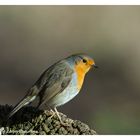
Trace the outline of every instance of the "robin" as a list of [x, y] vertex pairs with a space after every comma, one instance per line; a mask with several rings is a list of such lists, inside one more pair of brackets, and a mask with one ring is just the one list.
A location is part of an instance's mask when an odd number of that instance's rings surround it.
[[44, 71], [40, 77], [35, 83], [28, 91], [24, 98], [17, 104], [9, 114], [8, 117], [9, 118], [12, 116], [20, 109], [24, 106], [32, 102], [39, 97], [39, 103], [37, 107], [40, 108], [44, 105], [50, 106], [51, 110], [54, 109], [54, 111], [53, 111], [58, 117], [61, 123], [63, 124], [63, 123], [56, 108], [68, 102], [76, 96], [79, 92], [83, 84], [86, 73], [90, 70], [91, 67], [97, 68], [94, 61], [90, 56], [83, 54], [75, 54], [77, 55], [72, 55], [68, 57], [57, 62]]

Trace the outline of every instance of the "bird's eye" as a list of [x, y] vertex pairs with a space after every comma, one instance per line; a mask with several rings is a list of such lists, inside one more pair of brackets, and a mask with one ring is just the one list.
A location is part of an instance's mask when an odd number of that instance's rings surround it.
[[87, 63], [87, 60], [85, 59], [83, 59], [83, 63]]

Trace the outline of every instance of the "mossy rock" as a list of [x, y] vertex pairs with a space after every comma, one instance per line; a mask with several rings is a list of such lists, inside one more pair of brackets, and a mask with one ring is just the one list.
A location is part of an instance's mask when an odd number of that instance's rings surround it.
[[66, 126], [62, 125], [59, 120], [57, 116], [55, 114], [52, 118], [52, 112], [47, 110], [45, 111], [35, 109], [37, 108], [31, 107], [25, 107], [17, 112], [13, 117], [8, 120], [6, 120], [6, 117], [8, 113], [12, 110], [12, 106], [4, 105], [2, 106], [1, 104], [0, 109], [0, 133], [3, 135], [93, 135], [97, 133], [94, 130], [90, 129], [88, 125], [78, 120], [73, 120], [69, 118], [65, 115], [61, 113], [59, 113], [63, 122], [67, 125]]

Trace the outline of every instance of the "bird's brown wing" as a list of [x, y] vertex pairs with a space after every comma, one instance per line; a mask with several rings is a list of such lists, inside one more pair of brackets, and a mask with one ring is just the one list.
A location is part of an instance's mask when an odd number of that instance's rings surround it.
[[[56, 63], [50, 67], [45, 71], [43, 73], [34, 85], [29, 89], [27, 93], [17, 105], [16, 104], [12, 111], [8, 114], [7, 118], [10, 118], [12, 116], [20, 109], [24, 106], [32, 102], [33, 102], [38, 96], [40, 100], [39, 105], [43, 103], [46, 98], [48, 99], [55, 95], [56, 94], [62, 91], [68, 84], [71, 79], [71, 76], [73, 72], [68, 65], [64, 60], [63, 60]], [[46, 92], [47, 90], [47, 95], [45, 94]]]
[[52, 67], [52, 71], [51, 69], [46, 75], [46, 82], [39, 94], [41, 95], [38, 95], [42, 98], [40, 98], [40, 102], [38, 106], [39, 107], [41, 107], [43, 105], [55, 96], [61, 93], [69, 84], [72, 78], [72, 76], [73, 72], [74, 72], [66, 62], [62, 62], [58, 63], [58, 65], [55, 65], [53, 69]]

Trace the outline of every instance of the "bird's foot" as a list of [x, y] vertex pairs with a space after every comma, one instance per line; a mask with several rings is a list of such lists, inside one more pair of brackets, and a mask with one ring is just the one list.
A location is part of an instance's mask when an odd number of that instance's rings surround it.
[[56, 113], [51, 109], [50, 111], [52, 115], [48, 118], [52, 119], [55, 115]]
[[57, 116], [59, 120], [61, 125], [64, 126], [71, 126], [67, 123], [63, 122], [60, 115], [59, 114], [59, 113], [55, 107], [53, 112], [52, 108], [50, 111], [52, 112], [52, 115], [48, 118], [51, 118], [55, 116], [56, 115]]

